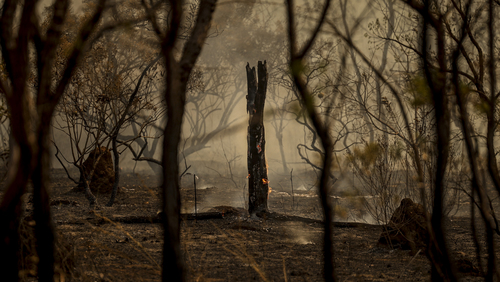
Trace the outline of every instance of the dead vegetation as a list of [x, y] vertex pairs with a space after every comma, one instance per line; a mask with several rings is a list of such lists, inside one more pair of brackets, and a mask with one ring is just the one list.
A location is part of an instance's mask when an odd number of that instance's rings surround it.
[[[278, 193], [270, 195], [270, 216], [263, 219], [249, 219], [244, 210], [232, 205], [232, 194], [240, 194], [238, 189], [216, 183], [215, 188], [198, 190], [202, 212], [223, 214], [220, 218], [197, 219], [185, 217], [181, 224], [181, 246], [187, 273], [187, 281], [323, 281], [322, 266], [322, 247], [323, 225], [320, 220], [311, 218], [310, 210], [319, 204], [317, 197], [295, 197], [297, 210], [283, 209], [283, 200], [292, 201], [291, 197], [284, 198]], [[89, 210], [84, 194], [71, 191], [73, 184], [63, 177], [54, 177], [52, 209], [58, 237], [56, 267], [59, 281], [161, 281], [161, 256], [163, 240], [163, 232], [158, 219], [149, 221], [137, 219], [157, 218], [160, 202], [153, 179], [126, 173], [123, 186], [114, 206]], [[380, 226], [360, 223], [337, 223], [334, 228], [334, 242], [336, 270], [340, 279], [350, 281], [368, 280], [373, 281], [429, 281], [430, 263], [422, 251], [415, 253], [409, 250], [379, 244], [378, 240], [384, 229]], [[482, 277], [473, 253], [469, 219], [457, 218], [446, 223], [452, 249], [465, 281], [480, 281]], [[28, 215], [22, 222], [23, 245], [22, 262], [23, 281], [36, 281], [36, 269], [32, 263], [36, 258], [32, 233], [32, 221]], [[193, 187], [181, 189], [183, 205], [192, 205]], [[207, 200], [214, 197], [228, 204], [208, 208]], [[32, 210], [28, 195], [26, 202], [26, 211]]]

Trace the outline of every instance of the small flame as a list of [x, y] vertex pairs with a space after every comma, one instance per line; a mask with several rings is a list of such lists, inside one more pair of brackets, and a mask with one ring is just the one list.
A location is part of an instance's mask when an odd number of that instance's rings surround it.
[[269, 184], [269, 181], [267, 179], [263, 178], [262, 180], [263, 184]]

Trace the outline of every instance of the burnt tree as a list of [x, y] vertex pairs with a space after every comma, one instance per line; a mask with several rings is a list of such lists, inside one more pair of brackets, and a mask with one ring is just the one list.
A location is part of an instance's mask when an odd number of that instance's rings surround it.
[[248, 143], [248, 159], [249, 203], [249, 214], [254, 215], [261, 216], [268, 211], [267, 203], [269, 191], [267, 169], [267, 163], [265, 153], [265, 131], [263, 121], [264, 109], [267, 87], [267, 73], [266, 62], [258, 61], [258, 80], [255, 67], [251, 68], [248, 63], [246, 67], [248, 88], [247, 103], [247, 111], [249, 114], [249, 122], [247, 139]]

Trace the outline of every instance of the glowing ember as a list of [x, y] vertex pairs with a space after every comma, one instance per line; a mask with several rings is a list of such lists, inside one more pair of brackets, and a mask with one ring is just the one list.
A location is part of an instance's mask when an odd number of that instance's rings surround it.
[[263, 184], [268, 184], [269, 182], [267, 179], [263, 178], [262, 180]]

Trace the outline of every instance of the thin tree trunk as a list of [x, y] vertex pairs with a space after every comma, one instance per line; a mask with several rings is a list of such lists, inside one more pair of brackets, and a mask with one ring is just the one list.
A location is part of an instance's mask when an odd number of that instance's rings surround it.
[[[495, 19], [496, 15], [494, 10], [496, 5], [493, 0], [489, 0], [488, 19], [489, 17], [488, 30], [489, 40], [488, 44], [490, 56], [489, 61], [490, 89], [490, 103], [488, 115], [487, 137], [488, 159], [488, 171], [495, 187], [498, 193], [500, 193], [500, 178], [494, 145], [494, 137], [498, 124], [493, 120], [496, 115], [497, 96], [496, 89], [496, 81], [495, 56]], [[488, 268], [486, 277], [487, 281], [494, 281], [495, 277], [500, 280], [500, 274], [498, 273], [496, 253], [496, 241], [493, 228], [496, 226], [498, 233], [498, 221], [494, 217], [494, 224], [486, 222], [486, 228], [488, 248]]]
[[303, 46], [301, 50], [298, 49], [294, 14], [294, 5], [293, 0], [287, 0], [288, 35], [290, 54], [290, 59], [289, 64], [293, 79], [302, 100], [302, 104], [307, 111], [307, 114], [315, 128], [320, 139], [325, 153], [322, 165], [322, 170], [319, 187], [320, 198], [323, 209], [324, 223], [325, 232], [324, 233], [324, 244], [323, 248], [324, 260], [324, 275], [325, 281], [330, 282], [335, 281], [335, 267], [333, 253], [333, 205], [329, 198], [333, 150], [333, 143], [329, 133], [329, 124], [324, 124], [313, 104], [313, 100], [302, 75], [302, 70], [304, 69], [303, 60], [306, 54], [311, 47], [319, 31], [325, 20], [328, 9], [332, 1], [326, 1], [325, 5], [322, 10], [320, 19], [316, 24], [314, 31], [311, 36]]
[[184, 266], [183, 259], [180, 248], [180, 206], [179, 183], [178, 153], [181, 131], [182, 118], [184, 111], [184, 101], [178, 91], [179, 87], [172, 86], [175, 82], [173, 72], [168, 73], [170, 79], [167, 88], [167, 112], [168, 120], [164, 131], [169, 133], [164, 137], [163, 156], [163, 185], [164, 237], [163, 260], [163, 281], [184, 281]]
[[[54, 247], [55, 241], [50, 208], [50, 203], [48, 191], [50, 180], [50, 139], [49, 134], [50, 130], [49, 126], [50, 122], [43, 123], [38, 138], [38, 147], [40, 151], [37, 156], [37, 164], [32, 175], [33, 183], [33, 187], [34, 219], [36, 223], [35, 228], [35, 233], [37, 240], [36, 248], [39, 259], [38, 270], [38, 275], [39, 281], [43, 281], [52, 282], [54, 278]], [[50, 117], [44, 120], [50, 120]]]
[[[200, 0], [199, 7], [195, 25], [188, 40], [185, 44], [180, 61], [175, 60], [174, 53], [182, 16], [182, 5], [179, 1], [169, 0], [171, 12], [168, 31], [162, 42], [162, 49], [166, 62], [166, 84], [165, 99], [167, 107], [167, 122], [164, 132], [165, 132], [162, 161], [163, 167], [163, 216], [164, 235], [162, 281], [183, 281], [185, 277], [183, 258], [180, 247], [180, 210], [179, 177], [178, 155], [186, 97], [186, 89], [189, 78], [206, 39], [217, 0]], [[147, 10], [155, 28], [158, 34], [162, 34], [151, 10]]]
[[179, 81], [180, 77], [178, 72], [179, 68], [178, 62], [174, 59], [174, 48], [182, 16], [182, 5], [176, 1], [170, 1], [172, 13], [170, 25], [171, 27], [165, 39], [163, 51], [166, 62], [166, 87], [165, 98], [167, 110], [167, 122], [164, 130], [163, 153], [162, 159], [163, 169], [163, 182], [162, 186], [163, 210], [164, 215], [163, 219], [164, 234], [162, 279], [164, 282], [173, 281], [184, 281], [184, 267], [183, 258], [180, 247], [180, 205], [179, 182], [178, 152], [181, 133], [181, 127], [184, 110], [185, 100], [185, 91]]
[[[4, 1], [2, 5], [0, 39], [2, 61], [6, 75], [0, 78], [0, 88], [6, 98], [9, 110], [11, 131], [15, 141], [11, 143], [11, 165], [8, 173], [7, 188], [0, 205], [0, 272], [4, 281], [17, 281], [19, 277], [18, 260], [19, 245], [18, 230], [22, 214], [21, 197], [24, 193], [29, 179], [33, 179], [34, 193], [34, 215], [36, 223], [35, 231], [39, 260], [38, 273], [40, 281], [53, 281], [54, 268], [54, 237], [51, 225], [49, 198], [47, 191], [50, 173], [49, 138], [51, 120], [55, 109], [68, 84], [71, 80], [74, 70], [81, 55], [84, 44], [94, 29], [104, 7], [104, 0], [100, 0], [96, 7], [96, 12], [84, 25], [76, 40], [77, 44], [71, 48], [60, 80], [54, 82], [53, 67], [62, 32], [62, 26], [70, 3], [66, 0], [56, 1], [53, 7], [53, 15], [46, 34], [41, 35], [38, 20], [35, 16], [36, 0], [22, 1]], [[34, 100], [29, 94], [30, 74], [32, 69], [37, 75], [36, 95]], [[31, 61], [33, 52], [36, 64]]]
[[[111, 207], [113, 204], [117, 194], [120, 178], [120, 169], [119, 164], [120, 158], [119, 153], [117, 147], [117, 136], [113, 136], [112, 139], [113, 158], [114, 162], [114, 175], [115, 177], [111, 194], [110, 198], [106, 206]], [[117, 131], [119, 130], [118, 128]]]
[[18, 266], [19, 240], [18, 230], [22, 214], [21, 196], [25, 193], [27, 183], [30, 176], [30, 171], [32, 151], [30, 147], [15, 142], [11, 147], [10, 165], [7, 178], [7, 186], [0, 205], [0, 268], [0, 273], [2, 273], [2, 278], [6, 281], [17, 281], [19, 272]]
[[159, 61], [162, 56], [158, 55], [157, 58], [150, 62], [142, 72], [140, 77], [133, 92], [130, 96], [125, 108], [121, 116], [116, 124], [111, 136], [112, 146], [113, 150], [114, 164], [114, 168], [115, 180], [113, 184], [112, 192], [109, 200], [106, 206], [111, 207], [113, 204], [118, 190], [120, 175], [119, 158], [119, 154], [117, 148], [117, 140], [120, 130], [125, 122], [128, 115], [129, 115], [129, 111], [132, 106], [135, 99], [138, 93], [142, 82], [149, 69]]
[[287, 164], [286, 156], [284, 151], [283, 142], [283, 135], [280, 131], [280, 133], [276, 133], [276, 136], [277, 138], [280, 151], [281, 158], [283, 169], [283, 174], [286, 175], [290, 172], [289, 171]]
[[442, 24], [434, 24], [436, 35], [437, 59], [440, 67], [438, 74], [432, 73], [427, 62], [428, 58], [429, 34], [428, 28], [431, 23], [430, 7], [428, 2], [424, 2], [424, 8], [422, 15], [424, 19], [423, 26], [423, 32], [421, 44], [422, 59], [426, 78], [433, 97], [437, 139], [437, 161], [434, 182], [434, 194], [430, 233], [431, 239], [428, 254], [432, 263], [431, 274], [432, 281], [457, 281], [454, 267], [451, 261], [443, 226], [444, 180], [449, 154], [450, 132], [450, 117], [446, 86], [446, 74], [444, 29]]
[[[390, 42], [388, 39], [391, 38], [394, 30], [395, 13], [394, 4], [395, 0], [386, 0], [386, 3], [389, 16], [387, 20], [387, 29], [386, 38], [383, 49], [382, 58], [381, 64], [378, 70], [382, 75], [387, 65], [387, 59]], [[377, 103], [379, 119], [382, 121], [382, 129], [383, 139], [385, 144], [389, 144], [389, 140], [388, 136], [385, 110], [383, 106], [382, 91], [382, 83], [381, 81], [377, 76], [376, 81], [376, 85]], [[386, 165], [389, 159], [388, 154], [388, 150], [384, 150], [385, 157]]]

